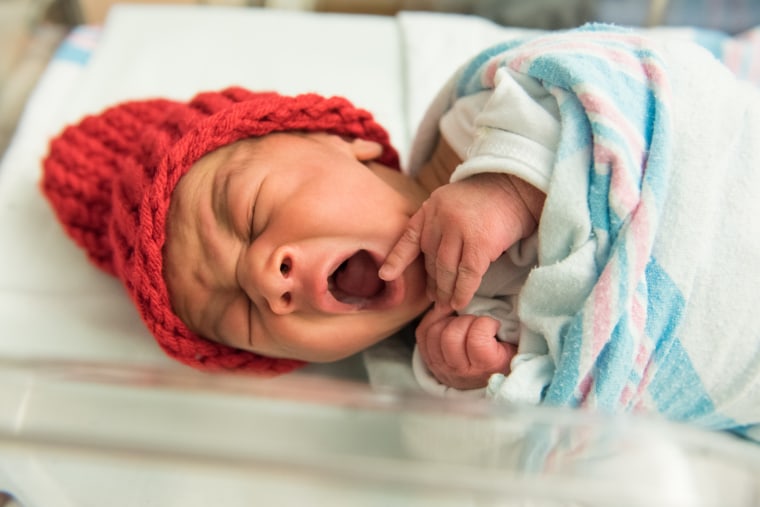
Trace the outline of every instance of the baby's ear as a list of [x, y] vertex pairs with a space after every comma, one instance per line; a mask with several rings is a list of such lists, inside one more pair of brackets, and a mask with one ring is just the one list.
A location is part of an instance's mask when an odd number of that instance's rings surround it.
[[356, 138], [349, 141], [353, 153], [358, 160], [363, 162], [373, 160], [380, 157], [382, 154], [383, 148], [378, 142], [357, 138]]

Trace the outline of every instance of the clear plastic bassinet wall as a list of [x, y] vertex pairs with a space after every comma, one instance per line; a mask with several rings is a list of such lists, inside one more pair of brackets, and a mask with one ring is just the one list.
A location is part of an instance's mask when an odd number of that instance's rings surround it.
[[128, 368], [112, 365], [6, 362], [0, 369], [0, 396], [4, 409], [0, 417], [0, 489], [13, 495], [17, 504], [26, 507], [70, 506], [341, 505], [466, 506], [470, 505], [697, 506], [748, 506], [760, 503], [760, 448], [720, 435], [649, 420], [605, 418], [584, 413], [530, 408], [516, 410], [476, 403], [455, 403], [374, 392], [355, 382], [300, 374], [267, 381], [203, 375], [191, 371]]

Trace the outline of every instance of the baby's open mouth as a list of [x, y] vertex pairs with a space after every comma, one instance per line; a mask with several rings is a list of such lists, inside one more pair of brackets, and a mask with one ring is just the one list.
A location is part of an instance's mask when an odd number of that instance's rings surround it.
[[328, 278], [328, 288], [335, 299], [343, 303], [353, 305], [365, 303], [382, 294], [386, 286], [385, 282], [378, 277], [378, 271], [379, 267], [370, 253], [365, 250], [359, 250], [341, 264]]

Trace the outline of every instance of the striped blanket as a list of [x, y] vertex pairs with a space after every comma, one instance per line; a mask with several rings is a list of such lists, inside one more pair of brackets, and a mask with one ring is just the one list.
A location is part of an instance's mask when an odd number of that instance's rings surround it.
[[603, 25], [588, 26], [506, 42], [484, 51], [460, 69], [436, 100], [423, 124], [416, 150], [431, 139], [436, 117], [459, 97], [493, 87], [496, 70], [503, 66], [536, 79], [555, 97], [560, 107], [561, 134], [539, 232], [539, 265], [530, 275], [520, 297], [520, 316], [525, 328], [510, 375], [493, 375], [487, 392], [495, 399], [509, 401], [514, 388], [534, 390], [544, 404], [599, 409], [604, 411], [658, 413], [670, 419], [733, 432], [760, 441], [760, 311], [754, 306], [760, 297], [760, 94], [756, 85], [736, 76], [760, 78], [760, 42], [754, 34], [735, 46], [711, 36], [694, 42], [641, 36], [630, 30]]

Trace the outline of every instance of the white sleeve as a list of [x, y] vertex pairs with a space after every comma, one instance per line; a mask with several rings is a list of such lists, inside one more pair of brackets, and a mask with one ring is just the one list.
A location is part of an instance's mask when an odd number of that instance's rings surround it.
[[417, 346], [415, 344], [412, 360], [412, 368], [416, 381], [424, 392], [440, 397], [451, 398], [466, 398], [477, 399], [486, 397], [486, 388], [473, 389], [469, 390], [459, 390], [440, 383], [430, 372], [422, 359]]
[[456, 181], [482, 172], [506, 172], [518, 177], [546, 193], [551, 174], [560, 132], [559, 109], [555, 98], [535, 79], [501, 68], [496, 72], [494, 89], [459, 98], [441, 118], [440, 123], [441, 134], [463, 161], [452, 174], [451, 181]]

